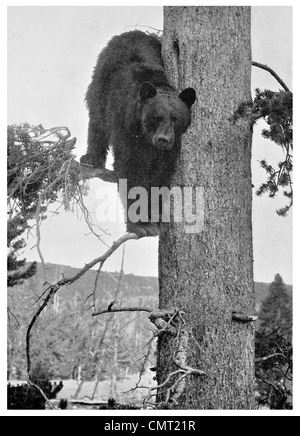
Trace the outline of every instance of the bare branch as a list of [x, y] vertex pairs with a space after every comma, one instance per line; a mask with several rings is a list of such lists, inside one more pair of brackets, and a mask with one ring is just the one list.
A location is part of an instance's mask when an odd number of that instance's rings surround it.
[[253, 322], [257, 320], [258, 320], [258, 316], [242, 314], [243, 313], [232, 312], [232, 321], [240, 322], [245, 323]]
[[147, 28], [153, 30], [158, 33], [162, 33], [163, 31], [162, 29], [158, 29], [150, 26], [137, 24], [135, 25], [126, 25], [125, 28], [127, 29], [128, 27], [132, 27], [136, 28], [138, 27], [143, 28]]
[[110, 307], [111, 305], [111, 303], [108, 307], [108, 308], [98, 312], [92, 314], [92, 316], [98, 316], [106, 313], [110, 313], [129, 312], [140, 312], [142, 311], [150, 313], [152, 312], [152, 309], [144, 307], [126, 307], [116, 308]]
[[255, 363], [260, 363], [271, 359], [275, 357], [281, 357], [285, 359], [286, 360], [288, 360], [284, 354], [282, 353], [273, 353], [273, 354], [260, 358], [256, 358], [255, 361]]
[[283, 81], [277, 74], [276, 72], [266, 65], [253, 61], [252, 60], [252, 65], [259, 68], [263, 69], [269, 72], [278, 82], [284, 89], [285, 91], [290, 92], [289, 88], [287, 86]]
[[14, 314], [9, 307], [7, 307], [8, 317], [9, 325], [10, 323], [10, 316], [11, 316], [15, 319], [16, 323], [16, 328], [18, 329], [20, 328], [20, 324], [17, 318]]
[[93, 292], [92, 294], [93, 298], [93, 302], [94, 312], [96, 309], [96, 292], [99, 279], [101, 270], [103, 264], [101, 263], [100, 263], [97, 271], [94, 286]]

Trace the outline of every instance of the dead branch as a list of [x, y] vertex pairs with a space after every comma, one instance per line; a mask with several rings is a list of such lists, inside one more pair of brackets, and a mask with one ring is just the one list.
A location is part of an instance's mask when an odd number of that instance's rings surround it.
[[136, 28], [138, 27], [143, 28], [147, 28], [153, 30], [158, 34], [163, 33], [163, 30], [162, 29], [158, 29], [150, 26], [144, 25], [136, 24], [134, 25], [129, 25], [125, 26], [125, 29], [129, 28], [127, 27], [132, 27]]
[[110, 304], [107, 309], [102, 310], [98, 312], [93, 313], [92, 316], [98, 316], [106, 313], [110, 313], [129, 312], [142, 312], [142, 311], [151, 313], [152, 311], [152, 309], [143, 307], [127, 307], [115, 308], [111, 307], [111, 304]]
[[17, 318], [9, 307], [7, 307], [8, 316], [9, 328], [10, 326], [10, 319], [11, 315], [15, 320], [16, 324], [16, 329], [19, 329], [20, 328], [20, 324]]
[[[136, 386], [128, 391], [124, 392], [126, 393], [129, 393], [134, 391], [137, 389], [146, 389], [152, 392], [152, 391], [157, 390], [165, 386], [169, 383], [173, 376], [183, 372], [185, 371], [178, 369], [180, 370], [176, 370], [171, 373], [169, 373], [165, 381], [159, 385], [152, 387], [142, 385]], [[149, 397], [154, 395], [149, 395], [144, 399], [143, 403], [144, 402], [148, 401]]]
[[93, 302], [94, 312], [96, 309], [96, 292], [99, 279], [101, 270], [102, 264], [100, 263], [97, 271], [94, 286], [93, 292], [92, 294], [93, 298]]
[[[185, 389], [186, 385], [185, 377], [193, 375], [203, 376], [207, 374], [203, 371], [193, 368], [186, 363], [187, 358], [189, 335], [189, 331], [185, 326], [185, 322], [183, 317], [184, 313], [177, 309], [171, 310], [158, 310], [152, 311], [149, 317], [150, 321], [157, 327], [157, 331], [149, 342], [150, 344], [159, 335], [166, 333], [176, 336], [175, 348], [173, 356], [173, 361], [178, 368], [167, 375], [166, 379], [161, 383], [154, 387], [150, 387], [139, 385], [141, 377], [134, 388], [127, 392], [131, 392], [137, 389], [148, 389], [149, 393], [143, 400], [143, 405], [144, 409], [148, 404], [155, 408], [167, 407], [168, 408], [174, 408]], [[161, 403], [150, 403], [150, 399], [156, 395], [152, 392], [160, 390], [169, 384], [176, 375], [177, 379], [163, 392], [167, 394], [165, 401]], [[175, 320], [178, 316], [179, 322], [179, 326]]]
[[[152, 311], [149, 317], [150, 321], [157, 327], [158, 331], [156, 335], [157, 336], [162, 334], [163, 333], [167, 333], [172, 335], [175, 336], [177, 335], [177, 330], [175, 327], [171, 326], [171, 324], [178, 313], [178, 309], [176, 309], [172, 311], [168, 310], [164, 311], [160, 310], [156, 310]], [[165, 318], [169, 318], [168, 322], [167, 320], [166, 322]]]
[[[136, 388], [139, 388], [139, 384], [141, 380], [142, 376], [142, 372], [145, 367], [147, 361], [150, 360], [149, 357], [151, 353], [151, 347], [154, 340], [160, 335], [164, 333], [169, 334], [173, 336], [177, 336], [177, 330], [171, 324], [176, 316], [180, 313], [178, 309], [172, 310], [174, 311], [168, 310], [164, 311], [160, 310], [154, 310], [150, 313], [149, 320], [155, 325], [157, 330], [153, 332], [152, 338], [151, 338], [146, 346], [148, 347], [148, 351], [143, 357], [144, 360], [142, 368], [139, 375], [139, 379], [136, 385]], [[145, 399], [143, 403], [144, 405], [148, 403], [149, 399], [154, 396], [150, 388], [149, 394]], [[167, 322], [165, 318], [169, 318]]]
[[42, 205], [47, 193], [50, 192], [53, 187], [64, 177], [63, 175], [63, 171], [67, 163], [68, 164], [70, 165], [71, 160], [64, 162], [56, 178], [40, 193], [37, 207], [35, 216], [36, 222], [36, 234], [37, 242], [36, 246], [42, 265], [44, 277], [44, 282], [48, 282], [47, 278], [45, 262], [40, 247], [41, 240], [40, 229], [41, 211]]
[[185, 362], [187, 361], [188, 345], [190, 334], [188, 330], [185, 326], [185, 322], [183, 317], [181, 313], [179, 313], [180, 323], [181, 323], [178, 328], [177, 342], [173, 356], [173, 361], [178, 368], [184, 372], [176, 381], [167, 391], [166, 399], [164, 404], [169, 408], [174, 408], [178, 404], [178, 400], [182, 395], [186, 387], [186, 377], [195, 374], [200, 376], [204, 376], [207, 374], [205, 372], [191, 367]]
[[289, 362], [289, 359], [285, 356], [283, 352], [279, 352], [281, 353], [274, 353], [267, 356], [261, 357], [262, 358], [257, 358], [255, 359], [255, 363], [260, 363], [271, 359], [275, 357], [280, 357]]
[[[124, 243], [123, 248], [121, 266], [118, 282], [117, 280], [117, 289], [114, 296], [114, 300], [110, 303], [108, 307], [108, 310], [110, 313], [113, 306], [117, 300], [120, 292], [122, 279], [123, 278], [124, 270], [125, 249], [125, 244]], [[93, 293], [93, 297], [94, 305], [93, 303], [94, 311], [95, 313], [96, 311], [96, 290], [102, 264], [101, 266], [101, 263], [98, 269], [94, 287]]]
[[289, 88], [287, 86], [282, 79], [278, 76], [276, 72], [266, 65], [253, 61], [252, 60], [252, 65], [259, 68], [263, 69], [269, 72], [278, 82], [284, 89], [285, 91], [290, 92]]
[[258, 316], [244, 314], [242, 313], [232, 312], [232, 321], [234, 321], [244, 323], [254, 322], [254, 321], [258, 320]]
[[[66, 141], [71, 135], [69, 128], [64, 126], [59, 126], [61, 127], [55, 127], [48, 129], [43, 133], [42, 133], [37, 136], [33, 137], [33, 141], [36, 141], [40, 143], [48, 143], [52, 144], [62, 140], [62, 141]], [[62, 133], [65, 132], [67, 133]]]

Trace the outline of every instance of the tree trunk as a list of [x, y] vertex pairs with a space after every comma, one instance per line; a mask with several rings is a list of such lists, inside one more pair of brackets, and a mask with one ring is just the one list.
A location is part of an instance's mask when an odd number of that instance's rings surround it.
[[[194, 87], [197, 95], [192, 124], [182, 141], [182, 151], [171, 186], [190, 187], [203, 187], [204, 198], [201, 210], [196, 210], [199, 221], [204, 209], [204, 229], [188, 233], [184, 223], [173, 223], [162, 226], [159, 248], [160, 309], [177, 308], [185, 313], [183, 317], [177, 316], [178, 337], [163, 333], [159, 337], [157, 371], [159, 384], [163, 384], [170, 372], [181, 369], [158, 392], [158, 401], [162, 407], [174, 407], [180, 409], [252, 409], [254, 401], [254, 324], [232, 321], [232, 311], [254, 316], [255, 304], [253, 277], [251, 156], [252, 128], [248, 120], [243, 117], [233, 122], [232, 117], [242, 102], [251, 101], [250, 81], [251, 75], [250, 7], [203, 7], [164, 7], [164, 20], [163, 54], [166, 68], [172, 84], [180, 91], [186, 87]], [[187, 366], [204, 371], [206, 375], [187, 373]]]
[[120, 330], [120, 323], [118, 318], [115, 318], [115, 324], [113, 330], [113, 356], [111, 370], [110, 392], [110, 397], [116, 399], [114, 400], [118, 401], [118, 397], [117, 383], [119, 368], [118, 362], [119, 352]]

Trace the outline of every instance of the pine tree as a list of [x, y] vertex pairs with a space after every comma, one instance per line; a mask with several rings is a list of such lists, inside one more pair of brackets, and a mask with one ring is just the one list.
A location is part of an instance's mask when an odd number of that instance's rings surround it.
[[269, 288], [269, 296], [263, 301], [259, 316], [260, 320], [259, 330], [256, 334], [256, 368], [257, 390], [259, 392], [258, 405], [266, 405], [271, 409], [288, 409], [292, 408], [293, 357], [292, 340], [292, 297], [288, 292], [281, 276], [277, 273]]
[[261, 308], [259, 317], [261, 322], [260, 327], [267, 335], [275, 330], [276, 330], [281, 334], [289, 341], [291, 342], [292, 336], [292, 296], [288, 294], [287, 290], [282, 278], [278, 273], [269, 287], [269, 296], [264, 300]]
[[[7, 259], [7, 267], [8, 273], [7, 282], [8, 288], [21, 283], [35, 274], [36, 270], [36, 261], [26, 266], [26, 259], [18, 259], [21, 251], [26, 245], [25, 240], [21, 236], [28, 228], [28, 220], [33, 217], [37, 206], [38, 196], [38, 186], [41, 182], [26, 184], [20, 183], [21, 176], [25, 176], [24, 181], [30, 172], [30, 164], [21, 166], [22, 161], [26, 160], [27, 156], [31, 153], [31, 144], [32, 140], [29, 133], [30, 129], [35, 129], [36, 133], [42, 132], [42, 126], [33, 128], [26, 124], [22, 124], [18, 126], [13, 125], [8, 126], [7, 133], [7, 150], [8, 158], [7, 162], [8, 176], [8, 209], [7, 232], [7, 246], [9, 251]], [[34, 162], [31, 162], [32, 167], [31, 172], [35, 171]]]
[[35, 272], [35, 263], [25, 267], [26, 259], [18, 260], [20, 250], [25, 247], [25, 242], [21, 235], [30, 228], [30, 223], [34, 218], [36, 226], [44, 219], [48, 205], [56, 201], [61, 191], [65, 194], [63, 198], [65, 206], [69, 206], [67, 201], [68, 193], [63, 183], [64, 175], [63, 168], [72, 158], [71, 150], [74, 145], [73, 141], [65, 141], [71, 135], [67, 128], [54, 128], [46, 131], [42, 125], [34, 126], [25, 123], [18, 125], [9, 125], [7, 131], [7, 170], [8, 196], [7, 200], [8, 206], [8, 239], [7, 243], [9, 251], [8, 260], [8, 286], [13, 286], [32, 276]]

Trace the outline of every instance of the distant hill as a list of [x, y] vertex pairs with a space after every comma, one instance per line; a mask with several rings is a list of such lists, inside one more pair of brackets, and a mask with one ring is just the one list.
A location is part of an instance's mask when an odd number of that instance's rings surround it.
[[[132, 274], [125, 274], [123, 277], [123, 282], [128, 290], [130, 287], [130, 296], [140, 296], [158, 299], [158, 277], [137, 276]], [[53, 282], [57, 281], [63, 277], [69, 277], [74, 275], [81, 269], [56, 264], [48, 263], [46, 266], [47, 274], [49, 282]], [[76, 282], [70, 286], [72, 293], [79, 292], [84, 294], [84, 290], [92, 289], [97, 273], [95, 270], [90, 270], [81, 278]], [[258, 310], [263, 300], [268, 296], [270, 283], [256, 282], [254, 283], [255, 288], [256, 308]], [[114, 287], [114, 283], [118, 282], [119, 272], [101, 272], [101, 286], [105, 289]], [[36, 279], [42, 282], [42, 271], [41, 264], [38, 264]], [[293, 289], [292, 285], [286, 285], [287, 290], [291, 295]]]
[[[122, 280], [122, 298], [127, 297], [131, 300], [137, 298], [149, 304], [153, 303], [154, 308], [158, 303], [158, 277], [137, 276], [132, 274], [124, 274]], [[86, 298], [90, 293], [94, 286], [97, 274], [97, 270], [90, 270], [77, 281], [68, 287], [63, 293], [63, 299], [67, 300], [76, 295]], [[48, 263], [46, 265], [46, 272], [49, 283], [53, 283], [65, 277], [73, 277], [81, 269], [63, 265]], [[99, 280], [99, 294], [103, 297], [112, 295], [119, 279], [119, 272], [109, 272], [101, 271], [101, 280]], [[268, 296], [270, 283], [255, 282], [256, 311], [260, 308], [262, 301]], [[41, 263], [37, 263], [37, 274], [32, 278], [31, 282], [34, 283], [36, 290], [41, 289], [44, 281], [44, 276]], [[285, 285], [288, 291], [291, 295], [293, 290], [292, 285]], [[103, 298], [103, 303], [105, 303], [105, 298]]]
[[[129, 299], [136, 297], [145, 300], [146, 298], [152, 300], [157, 298], [158, 292], [158, 279], [154, 277], [138, 276], [131, 274], [124, 274], [122, 278], [122, 296], [123, 298], [128, 295]], [[68, 299], [76, 293], [86, 298], [92, 291], [97, 275], [97, 270], [90, 270], [78, 280], [68, 287], [68, 289], [64, 291], [65, 296], [64, 298]], [[50, 283], [54, 283], [59, 280], [65, 277], [71, 277], [77, 274], [81, 269], [62, 265], [47, 263], [46, 266], [46, 270], [47, 278]], [[119, 272], [109, 272], [101, 271], [98, 283], [99, 287], [99, 295], [112, 294], [117, 286], [119, 278]], [[38, 262], [37, 267], [37, 272], [35, 276], [34, 281], [42, 284], [44, 280], [42, 265]], [[100, 291], [104, 291], [104, 294]]]

